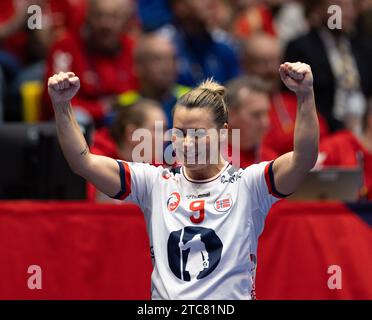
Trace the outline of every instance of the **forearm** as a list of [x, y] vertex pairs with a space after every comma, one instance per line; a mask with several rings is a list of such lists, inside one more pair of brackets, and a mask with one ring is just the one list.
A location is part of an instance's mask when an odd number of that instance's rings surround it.
[[110, 196], [115, 196], [121, 189], [122, 183], [117, 162], [110, 158], [91, 154], [87, 144], [74, 115], [70, 102], [77, 92], [80, 86], [79, 78], [72, 72], [64, 73], [62, 72], [53, 76], [48, 79], [48, 91], [54, 108], [58, 138], [63, 152], [66, 159], [73, 171], [95, 185], [97, 189]]
[[316, 162], [318, 154], [319, 126], [316, 110], [313, 88], [313, 78], [310, 66], [299, 62], [295, 63], [285, 63], [280, 66], [279, 71], [282, 80], [288, 88], [296, 93], [298, 101], [298, 105], [294, 133], [294, 148], [292, 152], [283, 155], [276, 159], [273, 166], [274, 176], [275, 183], [278, 191], [283, 194], [290, 194], [294, 192], [298, 186], [308, 173], [314, 166]]
[[85, 168], [89, 165], [90, 155], [89, 148], [77, 122], [70, 103], [62, 103], [57, 105], [53, 105], [55, 115], [58, 138], [64, 155], [72, 170], [79, 175], [84, 175]]
[[294, 147], [292, 161], [293, 161], [292, 165], [297, 169], [306, 172], [312, 169], [316, 162], [318, 154], [319, 134], [319, 124], [315, 105], [314, 92], [312, 90], [305, 94], [297, 94], [298, 102], [298, 106], [294, 134]]

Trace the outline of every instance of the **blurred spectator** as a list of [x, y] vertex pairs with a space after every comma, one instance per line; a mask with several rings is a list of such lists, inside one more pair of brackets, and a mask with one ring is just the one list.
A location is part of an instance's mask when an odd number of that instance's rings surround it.
[[242, 39], [246, 39], [258, 32], [262, 32], [267, 33], [271, 35], [276, 35], [275, 27], [273, 23], [273, 17], [269, 7], [261, 1], [253, 0], [234, 0], [230, 3], [232, 10], [232, 27], [231, 25], [232, 32], [236, 37]]
[[279, 41], [282, 47], [285, 47], [288, 42], [308, 32], [309, 30], [309, 25], [305, 17], [304, 7], [302, 1], [303, 0], [265, 0], [269, 3], [272, 13], [273, 11], [273, 22], [277, 35]]
[[[133, 133], [138, 129], [147, 130], [151, 135], [152, 142], [151, 153], [147, 159], [146, 153], [142, 156], [146, 159], [145, 162], [157, 165], [162, 163], [162, 159], [155, 159], [155, 133], [163, 134], [167, 125], [166, 118], [161, 106], [155, 101], [147, 99], [143, 99], [132, 105], [120, 108], [116, 118], [110, 128], [102, 128], [97, 130], [94, 135], [91, 150], [92, 153], [126, 161], [133, 161], [133, 153], [136, 147], [142, 142], [133, 139]], [[88, 185], [88, 200], [110, 201], [110, 198], [98, 192], [92, 185]], [[165, 125], [159, 129], [163, 130], [159, 132], [155, 126], [155, 121], [159, 121]], [[146, 145], [147, 151], [149, 150], [149, 146]], [[163, 150], [162, 148], [158, 154]]]
[[246, 76], [242, 76], [231, 81], [227, 84], [226, 101], [229, 113], [229, 129], [240, 129], [240, 150], [233, 150], [234, 144], [231, 140], [233, 135], [229, 134], [230, 143], [229, 146], [229, 153], [228, 157], [231, 161], [236, 162], [233, 157], [236, 152], [240, 152], [240, 167], [245, 168], [252, 164], [267, 160], [275, 159], [277, 156], [276, 152], [271, 149], [262, 142], [263, 138], [269, 127], [270, 123], [269, 116], [270, 100], [264, 85], [258, 78], [250, 78]]
[[[366, 104], [365, 97], [372, 93], [372, 50], [371, 41], [364, 38], [362, 34], [356, 32], [355, 23], [357, 17], [353, 0], [324, 0], [310, 1], [306, 1], [307, 7], [306, 11], [312, 28], [307, 34], [289, 43], [285, 56], [286, 61], [301, 61], [311, 65], [315, 79], [314, 86], [317, 108], [325, 117], [332, 131], [345, 127], [357, 132], [361, 129], [356, 126], [363, 114]], [[328, 29], [327, 24], [330, 17], [327, 13], [329, 5], [339, 5], [342, 11], [342, 29]]]
[[[20, 91], [20, 86], [25, 82], [31, 80], [36, 80], [41, 81], [45, 70], [45, 61], [46, 53], [51, 41], [52, 37], [50, 26], [50, 10], [48, 1], [44, 0], [4, 0], [0, 2], [0, 65], [3, 70], [4, 81], [6, 84], [5, 106], [4, 115], [7, 120], [20, 120], [22, 116], [20, 106], [21, 102]], [[32, 15], [28, 13], [28, 9], [30, 5], [35, 5], [41, 8], [41, 17], [42, 29], [30, 29], [28, 26], [28, 19]]]
[[349, 130], [343, 130], [324, 140], [320, 145], [320, 151], [317, 166], [318, 168], [325, 167], [339, 166], [344, 167], [356, 167], [360, 166], [363, 170], [364, 174], [364, 184], [360, 197], [372, 200], [372, 99], [371, 99], [364, 114], [362, 126], [363, 130], [363, 134], [359, 137]]
[[48, 0], [50, 1], [53, 26], [57, 35], [63, 32], [67, 29], [72, 32], [79, 32], [81, 28], [84, 24], [86, 20], [88, 4], [90, 0]]
[[214, 1], [208, 0], [201, 1], [197, 0], [170, 0], [171, 4], [171, 8], [174, 16], [174, 25], [168, 25], [163, 27], [159, 32], [170, 39], [176, 45], [179, 68], [179, 74], [178, 83], [188, 86], [194, 86], [203, 80], [208, 77], [212, 77], [217, 81], [224, 83], [233, 78], [239, 74], [239, 63], [237, 54], [232, 46], [232, 42], [223, 37], [217, 35], [209, 30], [209, 21], [210, 17], [209, 12], [213, 6]]
[[4, 105], [3, 107], [4, 101], [3, 93], [4, 91], [4, 81], [2, 69], [0, 66], [0, 126], [4, 119]]
[[[81, 87], [78, 94], [72, 102], [77, 111], [77, 116], [80, 121], [89, 121], [92, 116], [98, 126], [104, 123], [105, 117], [110, 111], [117, 94], [127, 90], [136, 89], [138, 85], [133, 68], [133, 40], [122, 32], [128, 16], [128, 0], [90, 0], [89, 4], [86, 24], [81, 32], [72, 32], [66, 31], [53, 45], [49, 53], [46, 78], [61, 71], [72, 71], [80, 77]], [[46, 92], [44, 93], [45, 103], [44, 118], [51, 118], [53, 114]]]
[[[295, 123], [297, 108], [297, 100], [296, 95], [291, 92], [282, 90], [278, 69], [282, 61], [282, 51], [278, 39], [267, 34], [261, 33], [253, 36], [244, 42], [244, 52], [243, 65], [246, 73], [260, 78], [265, 84], [270, 96], [270, 109], [269, 113], [270, 119], [270, 126], [264, 140], [266, 145], [270, 146], [274, 151], [280, 155], [293, 150], [293, 140]], [[320, 135], [321, 139], [328, 134], [327, 124], [323, 118], [319, 116], [320, 126]]]
[[135, 50], [135, 70], [139, 80], [139, 91], [130, 91], [122, 93], [119, 97], [119, 101], [120, 105], [125, 106], [132, 103], [141, 98], [146, 98], [154, 100], [161, 104], [166, 114], [169, 126], [172, 127], [172, 110], [178, 98], [189, 90], [189, 88], [176, 83], [177, 77], [177, 70], [175, 50], [173, 43], [155, 33], [146, 35], [139, 39], [138, 44]]
[[[31, 3], [31, 1], [24, 1], [4, 0], [0, 2], [0, 40], [1, 50], [4, 51], [13, 56], [15, 61], [20, 64], [24, 58], [25, 51], [23, 50], [26, 46], [27, 38], [26, 32], [27, 30], [26, 26], [27, 16], [27, 8]], [[4, 61], [2, 56], [0, 62], [4, 66]]]
[[[87, 18], [87, 14], [89, 3], [96, 0], [49, 0], [51, 8], [51, 13], [53, 25], [54, 30], [55, 34], [59, 35], [65, 31], [68, 30], [72, 32], [80, 32], [80, 30], [84, 25]], [[128, 17], [125, 18], [126, 22], [123, 29], [126, 33], [133, 32], [138, 22], [135, 14], [136, 12], [136, 0], [130, 0], [125, 3], [126, 8], [125, 12]]]
[[169, 4], [170, 0], [137, 0], [138, 12], [143, 28], [145, 32], [150, 32], [155, 30], [163, 26], [172, 22], [172, 15], [171, 10]]
[[359, 18], [358, 19], [358, 27], [360, 32], [364, 33], [366, 37], [371, 38], [372, 38], [372, 0], [356, 0], [356, 5]]
[[223, 0], [215, 0], [210, 8], [207, 13], [207, 20], [210, 30], [222, 30], [230, 34], [231, 30], [230, 29], [232, 10], [231, 6], [231, 2]]

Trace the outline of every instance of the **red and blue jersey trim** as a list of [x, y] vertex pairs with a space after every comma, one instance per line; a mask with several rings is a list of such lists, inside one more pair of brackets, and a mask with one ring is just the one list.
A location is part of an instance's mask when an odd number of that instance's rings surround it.
[[264, 171], [265, 179], [268, 189], [270, 194], [278, 198], [285, 198], [291, 195], [285, 195], [279, 192], [276, 188], [274, 179], [273, 166], [274, 161], [271, 161], [271, 162], [267, 164]]
[[119, 166], [119, 172], [120, 178], [121, 190], [114, 196], [112, 198], [120, 200], [124, 200], [131, 192], [131, 175], [129, 166], [126, 162], [117, 160], [117, 162]]

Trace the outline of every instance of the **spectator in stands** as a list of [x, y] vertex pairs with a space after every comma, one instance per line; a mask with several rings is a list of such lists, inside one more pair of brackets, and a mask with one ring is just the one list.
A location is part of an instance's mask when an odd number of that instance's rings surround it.
[[349, 130], [343, 130], [324, 140], [320, 145], [320, 151], [317, 164], [318, 168], [335, 166], [348, 167], [362, 167], [364, 174], [364, 184], [360, 194], [361, 198], [366, 198], [372, 201], [372, 99], [370, 99], [362, 122], [363, 134], [359, 136]]
[[370, 0], [360, 0], [356, 2], [358, 15], [358, 19], [357, 26], [359, 31], [365, 34], [366, 37], [372, 38], [372, 1]]
[[172, 127], [172, 110], [178, 98], [189, 90], [189, 88], [176, 83], [177, 77], [177, 70], [175, 49], [172, 43], [165, 38], [154, 33], [143, 36], [138, 42], [135, 52], [135, 70], [139, 80], [139, 90], [135, 91], [131, 90], [123, 93], [119, 96], [119, 101], [120, 105], [125, 106], [132, 103], [141, 98], [145, 98], [154, 100], [161, 104], [166, 114], [169, 126]]
[[[110, 128], [101, 128], [96, 131], [93, 137], [93, 141], [91, 151], [96, 154], [102, 155], [116, 159], [121, 159], [127, 161], [134, 161], [133, 156], [133, 152], [138, 145], [143, 142], [134, 139], [133, 134], [137, 129], [147, 130], [151, 135], [152, 140], [151, 153], [147, 154], [146, 152], [142, 155], [145, 159], [145, 162], [157, 165], [163, 163], [162, 158], [158, 160], [155, 156], [155, 148], [159, 146], [159, 156], [163, 150], [163, 145], [156, 146], [155, 141], [155, 133], [164, 134], [164, 131], [167, 126], [166, 117], [161, 106], [155, 101], [148, 99], [142, 99], [134, 104], [125, 107], [121, 107], [113, 123]], [[111, 199], [96, 191], [92, 185], [88, 185], [88, 196], [89, 200], [109, 200]], [[164, 126], [159, 126], [160, 132], [155, 125], [155, 120]]]
[[267, 160], [272, 160], [277, 157], [277, 153], [261, 142], [270, 125], [269, 115], [270, 101], [264, 84], [260, 79], [246, 76], [242, 76], [231, 81], [227, 84], [226, 103], [228, 107], [229, 117], [229, 129], [240, 129], [240, 150], [233, 149], [235, 143], [232, 141], [233, 135], [229, 134], [230, 141], [228, 158], [235, 162], [234, 152], [240, 154], [240, 167], [244, 168], [252, 164]]
[[0, 2], [0, 64], [4, 70], [5, 74], [13, 77], [21, 71], [22, 60], [24, 60], [25, 50], [27, 39], [26, 31], [27, 9], [27, 5], [32, 2], [22, 1], [4, 0]]
[[[269, 113], [270, 121], [270, 126], [264, 140], [266, 145], [280, 155], [293, 150], [293, 140], [297, 106], [297, 98], [292, 92], [284, 91], [281, 86], [281, 82], [277, 71], [282, 59], [282, 52], [279, 41], [276, 37], [267, 34], [261, 33], [252, 36], [244, 42], [243, 68], [246, 73], [260, 78], [266, 85], [270, 98], [270, 109]], [[328, 133], [327, 124], [323, 118], [319, 117], [321, 139], [325, 137]]]
[[[81, 88], [78, 95], [72, 102], [74, 107], [78, 110], [77, 114], [81, 121], [88, 121], [91, 116], [97, 125], [103, 125], [105, 117], [110, 111], [117, 94], [132, 89], [137, 89], [137, 80], [134, 74], [133, 65], [133, 40], [122, 32], [127, 18], [128, 0], [90, 0], [88, 7], [87, 20], [82, 32], [74, 32], [66, 31], [54, 44], [50, 51], [47, 68], [47, 77], [55, 73], [68, 70], [75, 72], [81, 78]], [[44, 111], [44, 119], [52, 118], [53, 112], [49, 103]], [[45, 94], [45, 102], [49, 100]]]
[[239, 74], [239, 63], [237, 54], [231, 41], [214, 33], [209, 30], [208, 21], [209, 17], [207, 13], [209, 9], [210, 1], [190, 0], [171, 0], [171, 7], [174, 17], [174, 25], [168, 25], [162, 28], [159, 32], [163, 35], [167, 36], [176, 45], [179, 70], [178, 83], [188, 86], [192, 86], [196, 85], [207, 77], [213, 77], [217, 82], [224, 83], [233, 78]]
[[77, 1], [71, 0], [49, 0], [51, 8], [52, 20], [53, 26], [57, 34], [58, 34], [67, 30], [74, 32], [79, 32], [83, 26], [86, 20], [87, 16], [87, 12], [88, 4], [90, 0], [81, 0]]
[[[372, 49], [371, 42], [364, 38], [362, 34], [356, 32], [355, 23], [357, 17], [354, 5], [354, 0], [324, 0], [314, 1], [306, 1], [307, 8], [306, 12], [313, 28], [305, 35], [290, 42], [286, 50], [285, 60], [292, 61], [302, 61], [311, 65], [314, 75], [314, 88], [317, 107], [327, 120], [332, 131], [345, 127], [360, 132], [360, 128], [354, 125], [359, 123], [365, 109], [366, 101], [365, 97], [372, 93]], [[326, 12], [330, 5], [337, 5], [341, 7], [342, 17], [342, 29], [328, 29], [330, 15]]]
[[[45, 70], [45, 59], [52, 37], [52, 33], [50, 28], [49, 9], [47, 0], [25, 0], [21, 1], [11, 0], [4, 0], [0, 2], [0, 66], [3, 70], [4, 81], [6, 84], [6, 88], [4, 98], [6, 100], [4, 113], [5, 119], [13, 121], [18, 121], [22, 119], [21, 106], [20, 86], [27, 81], [42, 81]], [[33, 29], [28, 27], [28, 22], [36, 23], [36, 19], [27, 13], [30, 5], [36, 5], [41, 8], [42, 16], [39, 18], [42, 24], [42, 29]], [[28, 21], [28, 17], [33, 19]]]
[[[87, 18], [88, 5], [91, 0], [49, 0], [50, 5], [53, 28], [55, 33], [59, 34], [63, 32], [67, 29], [72, 32], [80, 32], [80, 30], [84, 25]], [[137, 32], [135, 24], [139, 24], [139, 21], [137, 21], [136, 10], [136, 0], [130, 0], [125, 3], [126, 7], [126, 23], [123, 30], [131, 33], [135, 31]]]
[[169, 5], [169, 0], [138, 0], [137, 3], [138, 8], [138, 12], [144, 31], [149, 32], [153, 31], [163, 26], [172, 22], [172, 14]]
[[270, 6], [271, 11], [273, 15], [273, 24], [275, 28], [281, 47], [285, 47], [289, 41], [299, 37], [309, 31], [309, 24], [305, 16], [304, 8], [303, 4], [303, 0], [268, 0], [264, 1]]
[[273, 21], [273, 17], [269, 7], [264, 3], [257, 1], [251, 1], [253, 0], [245, 1], [233, 0], [230, 5], [232, 10], [231, 25], [231, 30], [234, 35], [235, 36], [240, 39], [246, 39], [255, 34], [263, 32], [274, 36], [277, 34], [275, 28]]
[[3, 93], [4, 89], [4, 79], [2, 69], [0, 66], [0, 125], [4, 120], [4, 97]]

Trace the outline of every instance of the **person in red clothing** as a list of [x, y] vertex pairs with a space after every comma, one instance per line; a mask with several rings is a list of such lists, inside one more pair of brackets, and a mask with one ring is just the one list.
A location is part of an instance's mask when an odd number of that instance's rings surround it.
[[56, 32], [65, 31], [65, 29], [69, 29], [71, 31], [77, 31], [83, 26], [86, 19], [87, 11], [89, 0], [49, 0], [51, 8], [52, 19], [53, 27]]
[[[64, 32], [67, 29], [73, 32], [75, 32], [84, 26], [87, 15], [89, 1], [95, 1], [93, 0], [48, 0], [50, 4], [51, 13], [53, 28], [56, 33]], [[137, 22], [137, 17], [135, 13], [136, 0], [130, 0], [125, 3], [126, 7], [126, 14], [128, 15], [128, 19], [126, 24], [124, 30], [128, 30], [128, 27], [131, 32], [135, 29]]]
[[233, 17], [232, 26], [232, 33], [238, 38], [242, 39], [246, 39], [255, 34], [263, 32], [271, 35], [276, 36], [276, 32], [275, 27], [273, 21], [273, 17], [269, 7], [265, 4], [259, 3], [259, 1], [231, 1], [232, 13]]
[[[103, 124], [106, 115], [110, 110], [117, 94], [127, 90], [136, 89], [138, 85], [133, 68], [133, 40], [122, 32], [128, 16], [126, 13], [128, 0], [114, 0], [110, 1], [100, 0], [89, 1], [86, 25], [80, 32], [72, 32], [66, 31], [53, 45], [48, 56], [47, 67], [47, 78], [51, 75], [62, 71], [71, 70], [81, 78], [81, 88], [78, 95], [72, 102], [75, 108], [79, 107], [79, 113], [85, 118], [92, 117], [97, 125]], [[44, 119], [50, 119], [53, 115], [52, 109], [49, 102], [44, 110]]]
[[[133, 161], [133, 150], [141, 143], [133, 138], [133, 133], [138, 129], [146, 129], [151, 133], [152, 141], [152, 152], [148, 156], [144, 153], [145, 162], [157, 165], [162, 163], [162, 159], [156, 159], [154, 149], [156, 147], [155, 140], [156, 127], [155, 126], [155, 121], [161, 121], [163, 124], [163, 131], [159, 134], [163, 134], [167, 126], [167, 119], [162, 107], [158, 102], [148, 99], [140, 99], [137, 103], [125, 107], [121, 107], [111, 127], [109, 128], [105, 127], [97, 130], [93, 137], [91, 152], [96, 154], [127, 161]], [[90, 184], [88, 184], [88, 200], [93, 201], [116, 201], [105, 196], [99, 192]]]
[[[280, 65], [282, 58], [282, 51], [278, 39], [267, 34], [256, 34], [244, 43], [244, 53], [243, 66], [247, 74], [256, 76], [263, 80], [267, 86], [267, 89], [270, 95], [270, 110], [269, 114], [270, 120], [270, 126], [264, 140], [266, 145], [270, 146], [279, 156], [293, 149], [293, 142], [294, 130], [297, 108], [297, 97], [291, 92], [282, 90], [280, 80], [277, 73], [277, 66]], [[322, 117], [318, 115], [320, 128], [320, 140], [328, 135], [328, 128], [326, 122]]]
[[316, 167], [319, 169], [329, 167], [339, 166], [344, 167], [353, 167], [362, 166], [364, 174], [364, 184], [360, 194], [361, 198], [366, 198], [372, 201], [372, 100], [370, 99], [367, 109], [363, 118], [363, 134], [359, 137], [349, 130], [342, 130], [327, 138], [320, 144], [318, 160]]
[[245, 168], [252, 164], [274, 159], [278, 156], [273, 150], [262, 142], [264, 136], [268, 129], [270, 124], [268, 115], [270, 106], [269, 98], [264, 85], [259, 79], [245, 76], [243, 76], [233, 80], [227, 84], [226, 105], [227, 103], [229, 114], [229, 127], [232, 129], [240, 129], [240, 150], [234, 149], [234, 144], [231, 140], [233, 135], [229, 134], [230, 141], [228, 158], [234, 163], [236, 160], [234, 153], [239, 152], [240, 158], [240, 167]]

